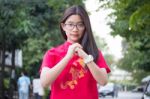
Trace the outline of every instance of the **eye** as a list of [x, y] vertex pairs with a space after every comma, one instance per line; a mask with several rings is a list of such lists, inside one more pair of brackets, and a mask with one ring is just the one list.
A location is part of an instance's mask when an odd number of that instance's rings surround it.
[[75, 25], [71, 24], [67, 24], [69, 27], [73, 27]]
[[81, 24], [77, 24], [78, 27], [84, 27], [84, 24], [80, 23]]
[[75, 26], [71, 23], [67, 23], [69, 24], [65, 24], [65, 25], [70, 27]]

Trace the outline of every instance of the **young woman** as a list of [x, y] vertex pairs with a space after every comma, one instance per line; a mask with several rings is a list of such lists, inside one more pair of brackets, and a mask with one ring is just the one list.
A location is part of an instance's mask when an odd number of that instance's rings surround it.
[[83, 7], [81, 6], [72, 6], [66, 10], [60, 24], [61, 33], [66, 41], [65, 43], [56, 47], [52, 48], [45, 53], [42, 64], [41, 69], [41, 82], [44, 87], [51, 86], [51, 98], [49, 99], [98, 99], [97, 82], [102, 85], [105, 85], [107, 82], [107, 75], [110, 71], [110, 70], [105, 61], [101, 52], [97, 47], [92, 33], [90, 21], [87, 13]]

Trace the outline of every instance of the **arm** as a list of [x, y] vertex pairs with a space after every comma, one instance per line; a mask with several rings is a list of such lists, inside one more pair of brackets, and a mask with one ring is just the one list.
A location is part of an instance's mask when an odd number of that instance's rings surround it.
[[[93, 61], [90, 62], [86, 64], [94, 78], [100, 85], [104, 85], [107, 84], [108, 80], [107, 73], [105, 68], [99, 68], [95, 62]], [[78, 48], [77, 51], [77, 52], [79, 56], [80, 57], [84, 59], [89, 56], [86, 54], [88, 53], [85, 53], [82, 49]]]
[[53, 82], [58, 76], [65, 67], [67, 64], [69, 60], [69, 59], [66, 55], [63, 59], [52, 68], [51, 69], [47, 67], [43, 67], [42, 71], [41, 72], [40, 78], [42, 86], [45, 87], [46, 87], [52, 84]]
[[42, 69], [40, 77], [41, 83], [43, 87], [46, 87], [52, 84], [63, 70], [65, 68], [69, 61], [71, 59], [75, 52], [75, 48], [78, 47], [80, 48], [81, 46], [77, 43], [70, 45], [68, 49], [68, 51], [64, 58], [54, 66], [52, 68], [48, 68], [48, 66], [44, 66]]
[[105, 69], [106, 68], [100, 68], [94, 63], [96, 62], [91, 61], [93, 62], [88, 63], [87, 66], [95, 79], [100, 85], [106, 85], [108, 81], [107, 73]]

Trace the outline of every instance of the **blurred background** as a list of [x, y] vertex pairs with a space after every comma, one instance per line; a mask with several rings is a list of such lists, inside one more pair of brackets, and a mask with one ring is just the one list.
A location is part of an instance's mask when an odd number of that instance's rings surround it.
[[[114, 98], [121, 99], [125, 98], [130, 99], [141, 99], [149, 96], [145, 93], [146, 87], [150, 80], [150, 0], [30, 0], [0, 0], [0, 99], [18, 99], [18, 92], [17, 81], [20, 76], [21, 71], [25, 70], [32, 81], [34, 77], [39, 73], [39, 69], [41, 64], [42, 58], [46, 50], [63, 42], [63, 38], [60, 36], [59, 23], [61, 17], [65, 9], [72, 5], [77, 4], [84, 5], [89, 14], [93, 32], [96, 39], [97, 44], [99, 48], [103, 53], [106, 60], [111, 69], [111, 73], [109, 75], [109, 81], [108, 86], [104, 87], [98, 85], [98, 91], [100, 94], [100, 99], [109, 99]], [[45, 89], [44, 99], [48, 96], [48, 90], [50, 89]], [[30, 90], [30, 98], [32, 99], [32, 87]]]

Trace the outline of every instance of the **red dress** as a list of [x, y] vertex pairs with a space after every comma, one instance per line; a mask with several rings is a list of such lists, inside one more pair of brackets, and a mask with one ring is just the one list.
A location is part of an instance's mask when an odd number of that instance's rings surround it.
[[[88, 69], [89, 68], [83, 68], [83, 65], [86, 65], [82, 62], [84, 61], [76, 55], [69, 61], [69, 62], [67, 65], [51, 86], [51, 98], [49, 99], [98, 99], [98, 96], [97, 83]], [[49, 50], [45, 53], [41, 67], [42, 70], [42, 67], [46, 66], [50, 68], [51, 68], [54, 66], [66, 55], [69, 45], [72, 43], [66, 42], [65, 43], [57, 47], [53, 48]], [[99, 67], [100, 68], [105, 68], [108, 74], [110, 71], [110, 70], [103, 57], [102, 53], [99, 50], [99, 57], [97, 62], [96, 63]]]

